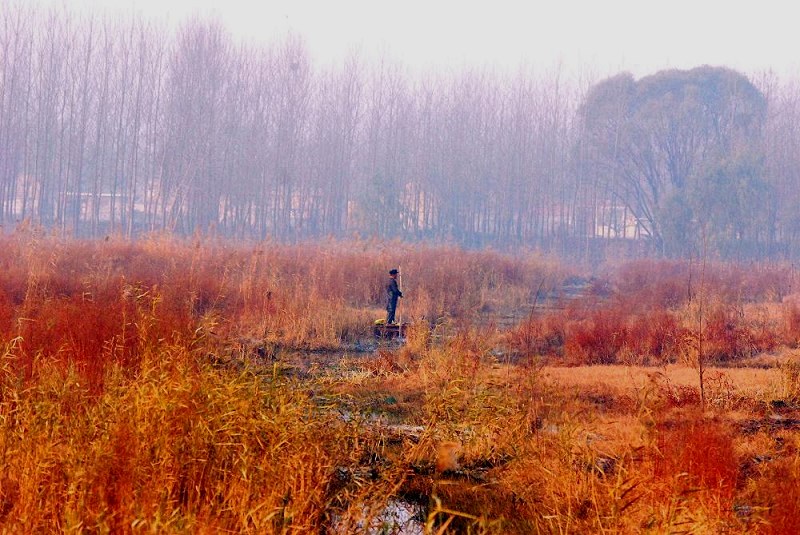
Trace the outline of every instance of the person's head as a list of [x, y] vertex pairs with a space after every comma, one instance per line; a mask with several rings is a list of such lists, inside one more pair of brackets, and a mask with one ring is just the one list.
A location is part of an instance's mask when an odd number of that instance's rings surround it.
[[396, 269], [391, 269], [389, 272], [390, 277], [395, 278], [396, 278], [399, 273], [400, 272]]

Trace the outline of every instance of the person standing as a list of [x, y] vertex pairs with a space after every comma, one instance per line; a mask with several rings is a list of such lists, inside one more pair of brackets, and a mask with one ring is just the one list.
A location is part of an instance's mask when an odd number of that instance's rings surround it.
[[395, 314], [398, 298], [402, 297], [403, 295], [399, 288], [397, 280], [399, 272], [396, 268], [389, 270], [390, 280], [386, 287], [387, 291], [387, 315], [386, 324], [395, 324]]

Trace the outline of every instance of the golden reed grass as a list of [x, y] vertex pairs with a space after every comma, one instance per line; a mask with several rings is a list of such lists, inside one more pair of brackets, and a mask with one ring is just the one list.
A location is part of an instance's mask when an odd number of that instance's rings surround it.
[[[798, 311], [787, 296], [792, 274], [783, 267], [710, 268], [702, 288], [691, 288], [682, 264], [646, 262], [620, 266], [609, 279], [592, 281], [580, 296], [559, 291], [568, 272], [554, 261], [534, 254], [516, 256], [394, 243], [234, 244], [156, 236], [140, 241], [82, 242], [26, 231], [0, 237], [0, 530], [7, 532], [307, 533], [396, 532], [399, 526], [386, 515], [399, 502], [418, 507], [415, 528], [433, 533], [669, 533], [791, 533], [800, 520], [796, 343]], [[398, 265], [405, 274], [403, 316], [412, 321], [405, 347], [382, 346], [376, 354], [320, 357], [316, 368], [295, 375], [283, 372], [279, 350], [242, 359], [248, 348], [344, 349], [370, 336], [370, 322], [382, 314], [385, 271]], [[686, 340], [703, 335], [707, 356], [725, 364], [766, 362], [759, 352], [772, 350], [781, 367], [751, 375], [746, 368], [708, 370], [708, 403], [703, 409], [688, 361]], [[543, 364], [618, 363], [612, 367], [545, 368]], [[700, 296], [705, 307], [701, 319], [696, 308]]]

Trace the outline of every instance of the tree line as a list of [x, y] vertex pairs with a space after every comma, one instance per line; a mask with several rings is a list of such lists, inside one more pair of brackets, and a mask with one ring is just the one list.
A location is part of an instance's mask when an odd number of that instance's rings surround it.
[[315, 66], [301, 39], [291, 35], [267, 45], [238, 41], [216, 20], [192, 19], [173, 31], [144, 18], [117, 18], [74, 12], [66, 8], [42, 9], [8, 1], [0, 4], [0, 218], [6, 228], [25, 220], [84, 238], [165, 230], [181, 234], [208, 233], [235, 238], [292, 241], [325, 237], [378, 237], [451, 242], [466, 246], [531, 247], [588, 259], [609, 254], [687, 255], [702, 249], [727, 257], [794, 256], [800, 233], [797, 185], [800, 173], [800, 87], [765, 74], [755, 80], [727, 69], [707, 67], [658, 73], [637, 81], [625, 74], [591, 84], [557, 69], [541, 72], [522, 68], [512, 73], [485, 68], [422, 75], [393, 60], [367, 61], [354, 54], [334, 66]]

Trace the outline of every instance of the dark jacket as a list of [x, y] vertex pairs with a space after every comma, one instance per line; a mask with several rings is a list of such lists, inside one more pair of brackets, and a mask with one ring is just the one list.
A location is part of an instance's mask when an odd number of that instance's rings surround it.
[[398, 297], [402, 297], [402, 293], [399, 289], [398, 284], [396, 279], [392, 278], [389, 282], [386, 289], [389, 304], [396, 304]]

